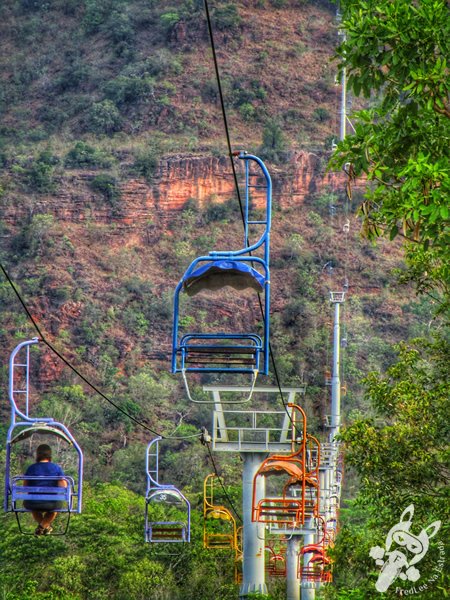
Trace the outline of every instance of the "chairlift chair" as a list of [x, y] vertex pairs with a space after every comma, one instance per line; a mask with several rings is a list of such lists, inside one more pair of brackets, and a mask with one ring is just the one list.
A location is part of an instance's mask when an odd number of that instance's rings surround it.
[[235, 550], [234, 567], [234, 580], [236, 584], [241, 584], [243, 580], [243, 526], [239, 526], [236, 531], [236, 535], [237, 545]]
[[268, 576], [275, 577], [281, 577], [286, 576], [286, 559], [285, 554], [286, 550], [283, 548], [276, 550], [272, 543], [267, 543], [265, 547], [266, 553], [265, 571]]
[[[245, 169], [245, 204], [243, 208], [244, 226], [244, 243], [241, 249], [234, 251], [211, 251], [208, 255], [199, 257], [192, 262], [176, 287], [174, 298], [174, 315], [172, 349], [172, 372], [182, 374], [188, 397], [191, 401], [199, 403], [211, 403], [209, 401], [194, 399], [191, 395], [187, 377], [189, 373], [216, 373], [251, 374], [250, 392], [246, 400], [236, 400], [231, 403], [241, 402], [250, 400], [258, 373], [268, 374], [269, 364], [270, 279], [269, 268], [269, 250], [271, 218], [272, 185], [270, 176], [262, 160], [254, 155], [240, 153], [238, 158], [244, 161]], [[262, 335], [253, 331], [236, 332], [224, 331], [208, 332], [200, 331], [180, 333], [180, 294], [184, 293], [190, 297], [205, 290], [218, 292], [227, 286], [240, 290], [249, 288], [264, 294], [264, 322]], [[250, 191], [256, 188], [265, 192], [265, 209], [263, 218], [254, 217], [251, 204]], [[263, 229], [259, 237], [253, 244], [249, 240], [255, 228]], [[257, 172], [250, 171], [255, 164]], [[253, 255], [256, 250], [260, 255]]]
[[[306, 433], [306, 415], [302, 408], [293, 404], [287, 404], [288, 408], [292, 408], [292, 453], [288, 455], [273, 455], [264, 460], [255, 475], [253, 482], [253, 504], [252, 517], [253, 521], [277, 525], [293, 526], [304, 525], [307, 518], [318, 516], [319, 504], [319, 484], [320, 444], [316, 439]], [[256, 501], [257, 481], [260, 476], [268, 479], [281, 478], [281, 484], [276, 493]], [[301, 418], [301, 425], [298, 430], [297, 419], [299, 414]]]
[[[322, 517], [318, 517], [322, 527], [321, 536], [318, 542], [305, 545], [301, 548], [298, 559], [298, 577], [303, 581], [322, 583], [328, 583], [332, 581], [332, 574], [330, 570], [330, 566], [333, 562], [327, 553], [328, 549], [332, 544], [326, 522]], [[306, 564], [304, 563], [306, 555]]]
[[[159, 441], [163, 438], [157, 437], [148, 444], [146, 455], [146, 463], [147, 485], [145, 505], [145, 541], [152, 543], [165, 543], [190, 542], [190, 532], [191, 506], [186, 497], [173, 485], [159, 483]], [[151, 517], [151, 509], [157, 506], [163, 507], [165, 513], [173, 513], [174, 509], [183, 517], [178, 520], [164, 520], [154, 521]]]
[[[22, 526], [20, 517], [21, 513], [31, 513], [33, 509], [25, 508], [24, 503], [28, 501], [47, 503], [52, 502], [62, 503], [62, 507], [52, 509], [52, 512], [67, 513], [64, 530], [50, 535], [63, 535], [67, 532], [72, 512], [81, 513], [82, 503], [83, 455], [81, 449], [68, 429], [62, 424], [49, 417], [30, 417], [30, 347], [39, 343], [38, 338], [34, 338], [17, 345], [10, 356], [9, 365], [9, 397], [11, 408], [11, 419], [6, 442], [6, 457], [5, 478], [4, 511], [15, 513], [20, 533], [30, 535]], [[52, 477], [48, 476], [41, 477], [20, 475], [11, 475], [11, 456], [14, 445], [30, 438], [35, 434], [52, 436], [63, 440], [69, 445], [73, 447], [77, 454], [77, 476]], [[42, 481], [54, 481], [55, 485], [38, 485]], [[61, 487], [57, 484], [62, 480], [66, 482], [67, 487]]]
[[[226, 507], [215, 502], [214, 497], [214, 483], [217, 477], [216, 473], [212, 473], [205, 478], [204, 483], [203, 516], [203, 542], [204, 548], [213, 549], [225, 549], [238, 550], [238, 545], [236, 521], [230, 510]], [[220, 531], [212, 531], [209, 525], [212, 521]]]

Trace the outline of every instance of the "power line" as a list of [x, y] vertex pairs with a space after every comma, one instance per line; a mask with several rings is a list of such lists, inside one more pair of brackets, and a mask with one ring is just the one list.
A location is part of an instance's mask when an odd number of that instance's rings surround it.
[[117, 410], [139, 426], [153, 434], [164, 439], [169, 439], [180, 440], [200, 437], [201, 433], [185, 436], [166, 436], [159, 433], [142, 422], [123, 409], [112, 400], [105, 394], [94, 384], [90, 381], [71, 363], [49, 342], [32, 315], [26, 304], [14, 283], [7, 272], [4, 266], [0, 262], [0, 268], [23, 308], [42, 342], [67, 366], [83, 381], [96, 393], [99, 395]]

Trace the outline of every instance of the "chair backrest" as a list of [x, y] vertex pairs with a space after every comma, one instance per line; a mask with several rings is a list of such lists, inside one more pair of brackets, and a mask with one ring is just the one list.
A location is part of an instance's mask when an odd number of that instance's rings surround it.
[[[72, 512], [72, 501], [74, 486], [74, 482], [73, 478], [67, 476], [61, 477], [44, 477], [16, 476], [12, 479], [11, 486], [11, 501], [13, 512], [30, 512], [25, 506], [18, 506], [18, 502], [30, 501], [46, 503], [47, 502], [57, 502], [64, 503], [64, 506], [55, 508], [55, 512]], [[43, 481], [47, 482], [54, 480], [54, 485], [39, 486], [39, 482]], [[60, 479], [66, 482], [66, 487], [56, 485]], [[35, 485], [30, 485], [31, 481]]]

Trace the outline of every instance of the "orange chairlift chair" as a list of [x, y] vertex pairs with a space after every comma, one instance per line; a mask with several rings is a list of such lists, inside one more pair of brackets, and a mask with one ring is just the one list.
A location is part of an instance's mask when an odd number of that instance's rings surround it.
[[[332, 580], [332, 574], [330, 569], [331, 559], [327, 554], [328, 548], [333, 545], [328, 532], [326, 524], [322, 517], [318, 517], [322, 523], [322, 536], [318, 543], [303, 546], [299, 554], [298, 571], [298, 578], [304, 581], [319, 583], [330, 583]], [[310, 555], [306, 563], [304, 563], [304, 559], [305, 555]]]
[[224, 549], [237, 550], [238, 546], [236, 521], [230, 510], [225, 506], [215, 503], [214, 498], [214, 483], [217, 478], [217, 474], [213, 473], [205, 477], [204, 484], [203, 515], [203, 542], [204, 548], [215, 549]]
[[[273, 455], [264, 460], [256, 473], [253, 483], [253, 503], [252, 520], [273, 525], [293, 527], [304, 525], [306, 519], [318, 516], [319, 506], [319, 484], [320, 444], [316, 439], [306, 433], [306, 414], [300, 407], [294, 404], [286, 405], [292, 409], [292, 453], [288, 455]], [[258, 500], [256, 499], [257, 483], [259, 477], [265, 477], [270, 496]]]
[[273, 577], [282, 577], [286, 576], [286, 560], [285, 556], [286, 548], [275, 548], [275, 544], [273, 541], [269, 541], [265, 547], [266, 552], [265, 571], [268, 576]]

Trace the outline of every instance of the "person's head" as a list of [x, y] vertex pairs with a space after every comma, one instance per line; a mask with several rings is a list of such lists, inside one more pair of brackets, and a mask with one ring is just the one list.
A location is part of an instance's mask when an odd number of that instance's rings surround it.
[[37, 447], [36, 454], [36, 461], [39, 462], [52, 459], [52, 451], [50, 446], [46, 444], [42, 444]]

